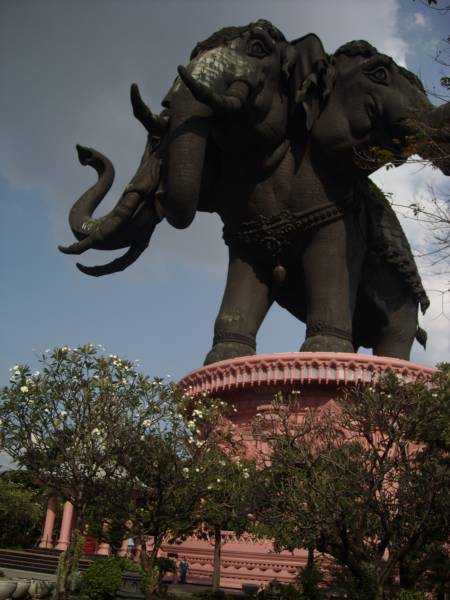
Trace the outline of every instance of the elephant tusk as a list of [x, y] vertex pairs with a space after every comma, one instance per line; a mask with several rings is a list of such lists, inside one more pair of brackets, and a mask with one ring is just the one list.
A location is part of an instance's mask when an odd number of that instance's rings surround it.
[[58, 250], [65, 254], [81, 254], [88, 250], [92, 248], [95, 242], [90, 236], [89, 236], [78, 242], [72, 244], [68, 246], [58, 245]]
[[205, 104], [217, 112], [232, 113], [240, 111], [243, 107], [250, 91], [249, 85], [245, 82], [241, 80], [237, 80], [232, 83], [224, 94], [218, 94], [194, 78], [184, 66], [178, 66], [178, 72], [183, 82], [197, 100]]
[[83, 273], [91, 276], [98, 277], [122, 271], [135, 262], [146, 248], [148, 247], [150, 236], [140, 244], [131, 246], [125, 254], [104, 265], [90, 266], [86, 266], [79, 263], [76, 263], [77, 268]]
[[169, 123], [169, 119], [160, 115], [154, 115], [148, 106], [143, 101], [137, 84], [133, 83], [130, 89], [130, 97], [134, 115], [142, 124], [150, 135], [160, 137], [167, 131]]

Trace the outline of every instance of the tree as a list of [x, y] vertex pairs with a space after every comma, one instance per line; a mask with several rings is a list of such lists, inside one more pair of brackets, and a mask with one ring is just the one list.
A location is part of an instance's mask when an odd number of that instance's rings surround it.
[[[129, 449], [129, 423], [131, 419], [142, 432], [157, 428], [166, 415], [160, 402], [160, 396], [171, 392], [160, 380], [152, 380], [137, 371], [132, 363], [114, 355], [104, 356], [99, 349], [89, 344], [78, 348], [61, 347], [41, 356], [42, 372], [32, 373], [27, 365], [12, 367], [10, 385], [1, 390], [0, 419], [0, 449], [5, 450], [20, 468], [25, 469], [49, 491], [74, 504], [77, 517], [76, 530], [81, 532], [90, 521], [101, 522], [113, 513], [117, 504], [117, 494], [128, 476], [123, 467], [123, 457]], [[80, 534], [73, 539], [61, 562], [63, 575], [59, 592], [60, 597], [64, 597], [68, 576], [79, 551]]]
[[[121, 497], [130, 499], [124, 506], [123, 522], [125, 515], [130, 519], [129, 532], [138, 539], [141, 549], [141, 564], [147, 575], [146, 591], [149, 597], [156, 591], [160, 582], [157, 561], [157, 555], [164, 540], [179, 538], [196, 531], [216, 508], [214, 497], [228, 486], [232, 486], [236, 480], [222, 480], [218, 473], [224, 473], [224, 466], [229, 465], [237, 442], [226, 419], [226, 403], [205, 397], [193, 398], [174, 386], [170, 386], [170, 394], [163, 396], [161, 404], [165, 419], [156, 423], [158, 430], [144, 430], [133, 419], [128, 423], [129, 437], [129, 449], [123, 456], [122, 464], [127, 476], [123, 481]], [[147, 551], [147, 540], [152, 537], [151, 548]], [[220, 506], [225, 510], [225, 495]]]
[[28, 547], [34, 544], [41, 531], [41, 521], [44, 510], [44, 495], [21, 474], [14, 471], [8, 471], [0, 474], [0, 547]]
[[232, 456], [217, 448], [211, 452], [209, 468], [205, 471], [203, 494], [199, 519], [202, 526], [199, 532], [200, 537], [212, 539], [214, 548], [213, 575], [212, 586], [214, 591], [220, 588], [221, 567], [222, 530], [230, 530], [239, 535], [245, 532], [250, 526], [251, 521], [249, 515], [251, 503], [252, 488], [251, 483], [255, 473], [255, 465], [254, 461]]
[[[400, 570], [401, 583], [412, 583], [407, 571], [425, 554], [431, 543], [441, 547], [447, 542], [450, 531], [450, 473], [449, 469], [450, 431], [450, 369], [448, 365], [442, 367], [431, 384], [424, 381], [408, 383], [392, 375], [371, 386], [348, 387], [332, 409], [324, 412], [309, 412], [302, 421], [291, 418], [292, 405], [277, 397], [274, 414], [269, 426], [267, 420], [257, 426], [256, 433], [268, 446], [272, 464], [264, 463], [257, 489], [260, 530], [274, 537], [278, 549], [314, 548], [334, 559], [349, 570], [363, 598], [378, 600], [392, 583], [395, 574]], [[425, 578], [419, 568], [414, 585], [420, 585]]]

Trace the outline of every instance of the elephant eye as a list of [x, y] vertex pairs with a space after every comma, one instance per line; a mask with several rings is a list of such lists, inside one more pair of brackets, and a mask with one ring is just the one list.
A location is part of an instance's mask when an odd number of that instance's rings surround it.
[[379, 67], [374, 70], [366, 73], [368, 77], [374, 81], [374, 82], [383, 84], [387, 84], [389, 79], [389, 75], [387, 69], [383, 67]]
[[268, 56], [269, 53], [265, 46], [261, 40], [254, 40], [249, 42], [247, 50], [249, 55], [251, 56], [260, 57]]

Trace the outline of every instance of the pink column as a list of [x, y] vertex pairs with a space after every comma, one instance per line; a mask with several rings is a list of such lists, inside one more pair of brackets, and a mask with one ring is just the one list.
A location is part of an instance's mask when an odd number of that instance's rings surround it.
[[55, 496], [51, 496], [48, 501], [43, 533], [39, 544], [39, 548], [53, 549], [53, 532], [54, 526], [57, 507], [57, 500]]
[[119, 557], [127, 557], [128, 551], [128, 538], [127, 538], [122, 541], [121, 547], [118, 553]]
[[[122, 542], [121, 547], [118, 553], [120, 557], [127, 557], [128, 553], [128, 542], [129, 536], [127, 536]], [[131, 529], [133, 525], [132, 521], [128, 520], [125, 524], [125, 526], [127, 530], [131, 530]]]
[[[102, 542], [101, 542], [97, 549], [96, 554], [99, 555], [108, 556], [111, 552], [110, 544], [104, 541]], [[110, 524], [106, 522], [104, 522], [102, 528], [102, 532], [103, 538], [107, 538], [109, 529], [110, 528]]]
[[74, 512], [74, 506], [67, 500], [64, 505], [63, 515], [62, 520], [58, 542], [55, 549], [62, 550], [66, 550], [69, 544]]

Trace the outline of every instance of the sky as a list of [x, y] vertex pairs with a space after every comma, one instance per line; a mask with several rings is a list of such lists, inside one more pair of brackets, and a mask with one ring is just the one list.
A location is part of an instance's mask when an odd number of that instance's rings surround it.
[[[3, 289], [0, 316], [0, 385], [8, 384], [8, 368], [18, 363], [36, 366], [37, 357], [47, 348], [65, 345], [72, 347], [88, 342], [105, 345], [106, 351], [132, 360], [139, 359], [142, 370], [151, 376], [171, 376], [175, 381], [201, 365], [212, 343], [213, 327], [225, 284], [227, 256], [218, 215], [199, 214], [188, 229], [179, 232], [163, 222], [156, 229], [149, 248], [134, 265], [122, 273], [100, 278], [89, 278], [75, 269], [76, 258], [59, 253], [55, 246], [74, 242], [67, 220], [68, 211], [77, 197], [95, 181], [95, 172], [78, 164], [75, 143], [93, 147], [110, 157], [116, 169], [116, 182], [99, 212], [110, 210], [136, 169], [145, 143], [144, 128], [133, 118], [129, 101], [129, 85], [137, 81], [145, 99], [156, 112], [180, 65], [186, 64], [194, 44], [225, 25], [242, 25], [262, 17], [271, 21], [291, 40], [314, 31], [330, 53], [349, 40], [364, 38], [420, 76], [427, 89], [433, 90], [442, 74], [433, 57], [440, 41], [448, 35], [450, 16], [430, 10], [421, 0], [76, 0], [0, 0], [0, 200], [1, 206], [0, 267]], [[439, 190], [449, 188], [446, 178], [433, 169], [412, 164], [376, 173], [373, 179], [402, 204], [429, 197], [429, 185]], [[297, 351], [304, 339], [304, 325], [276, 306], [265, 320], [258, 337], [258, 353]], [[432, 306], [420, 323], [430, 334], [427, 352], [415, 343], [411, 360], [428, 365], [450, 359], [449, 311], [442, 315], [440, 293], [432, 291]], [[419, 249], [425, 247], [430, 233], [409, 222], [404, 222], [412, 245]], [[421, 269], [427, 289], [441, 290], [446, 280], [430, 274], [425, 264]], [[91, 251], [81, 257], [85, 265], [110, 261], [111, 255]]]

